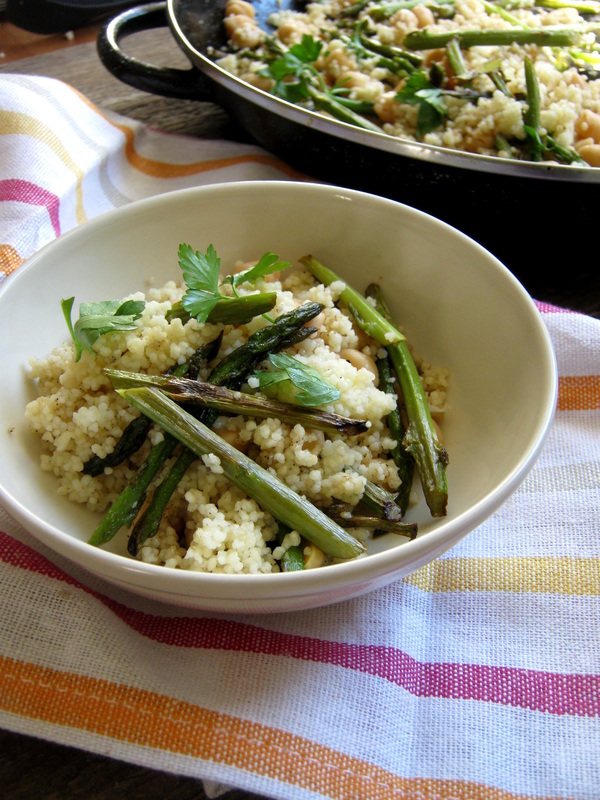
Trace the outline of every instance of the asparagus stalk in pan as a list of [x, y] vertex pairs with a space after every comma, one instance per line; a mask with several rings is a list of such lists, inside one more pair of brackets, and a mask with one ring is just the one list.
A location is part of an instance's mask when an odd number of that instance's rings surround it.
[[[378, 343], [386, 347], [399, 381], [409, 424], [404, 442], [406, 450], [413, 456], [418, 470], [427, 504], [433, 517], [440, 517], [446, 514], [448, 492], [446, 478], [447, 453], [437, 438], [424, 390], [404, 336], [380, 311], [354, 289], [346, 284], [340, 296], [341, 301], [347, 305], [357, 324]], [[341, 280], [334, 272], [320, 263], [310, 254], [299, 260], [317, 279], [326, 285]]]
[[422, 57], [415, 54], [415, 53], [396, 46], [384, 44], [375, 39], [368, 37], [365, 32], [364, 25], [361, 25], [359, 33], [359, 40], [366, 50], [376, 53], [404, 65], [409, 72], [422, 64]]
[[124, 398], [198, 456], [213, 454], [219, 458], [225, 475], [232, 483], [258, 502], [263, 508], [332, 557], [343, 559], [353, 558], [364, 552], [364, 547], [353, 537], [313, 505], [298, 495], [277, 478], [226, 442], [222, 438], [159, 390], [144, 387], [140, 388], [117, 390]]
[[388, 19], [402, 9], [411, 9], [418, 5], [423, 5], [431, 7], [437, 17], [446, 18], [451, 17], [454, 12], [454, 0], [440, 0], [440, 2], [433, 0], [431, 2], [420, 0], [399, 0], [396, 2], [386, 2], [376, 5], [370, 7], [368, 13], [371, 18], [377, 21]]
[[169, 376], [151, 376], [117, 370], [105, 370], [115, 389], [134, 388], [145, 386], [160, 389], [178, 403], [216, 410], [224, 414], [234, 415], [241, 414], [261, 418], [276, 417], [292, 425], [299, 423], [313, 429], [339, 432], [351, 436], [357, 435], [366, 431], [369, 427], [365, 421], [346, 417], [312, 408], [305, 408], [257, 397], [250, 394], [232, 390], [210, 383]]
[[361, 114], [367, 113], [374, 115], [374, 107], [371, 102], [361, 107], [357, 106], [361, 113], [359, 113], [352, 107], [353, 101], [345, 101], [342, 96], [335, 97], [308, 84], [307, 91], [312, 99], [314, 104], [317, 109], [328, 113], [333, 117], [338, 120], [375, 133], [381, 133], [381, 127], [371, 122]]
[[524, 68], [526, 84], [527, 100], [527, 109], [523, 115], [523, 119], [525, 130], [528, 136], [530, 157], [535, 161], [541, 161], [543, 146], [540, 137], [541, 120], [540, 97], [540, 93], [539, 86], [533, 65], [530, 59], [526, 57], [524, 61]]
[[[209, 380], [221, 385], [227, 381], [228, 385], [238, 387], [248, 373], [255, 368], [266, 353], [286, 348], [304, 339], [315, 330], [304, 326], [323, 309], [319, 303], [307, 303], [278, 318], [271, 324], [253, 334], [245, 344], [233, 351], [213, 369]], [[126, 487], [105, 515], [90, 538], [89, 543], [98, 546], [110, 541], [122, 526], [130, 526], [143, 505], [147, 488], [174, 452], [178, 445], [176, 438], [166, 434], [164, 441], [154, 446], [147, 460], [140, 467], [132, 483]], [[196, 459], [193, 454], [187, 453], [180, 456], [184, 463], [178, 465], [178, 469], [186, 469]], [[146, 511], [159, 521], [163, 511], [151, 504]], [[169, 499], [164, 491], [158, 494], [164, 508]], [[210, 425], [219, 412], [205, 412], [213, 415]], [[151, 531], [146, 531], [146, 535], [151, 535]]]
[[403, 46], [410, 51], [435, 49], [446, 47], [452, 39], [456, 39], [462, 48], [468, 48], [478, 46], [526, 45], [531, 44], [541, 47], [545, 46], [554, 47], [566, 47], [578, 45], [581, 41], [583, 34], [590, 31], [587, 29], [573, 28], [544, 28], [526, 29], [519, 27], [508, 29], [488, 30], [468, 30], [433, 32], [426, 29], [412, 31], [406, 35], [403, 41]]
[[523, 114], [524, 129], [527, 137], [528, 153], [532, 161], [541, 162], [544, 158], [544, 154], [551, 151], [558, 162], [570, 164], [575, 163], [585, 164], [583, 160], [575, 150], [559, 145], [551, 134], [542, 132], [541, 115], [541, 100], [539, 84], [533, 63], [527, 56], [524, 60], [524, 70], [526, 85], [526, 99], [527, 107]]

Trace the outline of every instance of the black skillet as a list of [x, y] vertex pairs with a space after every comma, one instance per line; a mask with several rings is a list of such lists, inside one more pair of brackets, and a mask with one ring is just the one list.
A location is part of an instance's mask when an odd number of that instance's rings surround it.
[[[318, 179], [392, 198], [430, 213], [471, 236], [501, 259], [534, 294], [538, 286], [559, 286], [598, 271], [596, 237], [600, 206], [600, 169], [502, 160], [407, 142], [386, 135], [365, 131], [299, 108], [240, 81], [214, 63], [214, 50], [225, 46], [223, 20], [225, 0], [170, 0], [132, 8], [119, 14], [104, 27], [97, 40], [101, 62], [119, 79], [137, 88], [159, 95], [216, 102], [258, 143], [299, 170]], [[167, 26], [193, 65], [187, 70], [164, 68], [129, 57], [121, 46], [121, 39], [135, 32]], [[255, 6], [260, 24], [268, 30], [267, 17], [276, 9], [296, 7], [295, 0], [257, 0]]]

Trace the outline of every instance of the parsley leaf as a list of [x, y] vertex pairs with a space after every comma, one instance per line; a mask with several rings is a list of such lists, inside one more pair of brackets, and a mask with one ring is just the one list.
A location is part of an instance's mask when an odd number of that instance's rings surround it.
[[181, 300], [181, 305], [188, 314], [199, 322], [206, 322], [211, 312], [220, 301], [231, 301], [235, 298], [220, 293], [220, 287], [226, 284], [231, 285], [237, 298], [236, 287], [242, 283], [248, 282], [252, 283], [270, 273], [289, 266], [289, 262], [280, 262], [278, 256], [269, 252], [265, 253], [254, 266], [240, 273], [228, 276], [220, 282], [220, 260], [213, 245], [209, 245], [205, 254], [195, 250], [189, 245], [183, 243], [178, 247], [179, 262], [187, 289]]
[[79, 311], [79, 319], [73, 324], [71, 319], [74, 296], [65, 300], [61, 300], [61, 308], [76, 348], [76, 361], [80, 360], [83, 350], [94, 352], [92, 346], [100, 336], [111, 332], [132, 330], [136, 327], [135, 322], [140, 318], [145, 306], [145, 302], [130, 300], [124, 302], [118, 301], [104, 301], [96, 303], [81, 303]]
[[319, 75], [313, 65], [318, 58], [324, 44], [309, 35], [304, 34], [300, 43], [293, 45], [280, 57], [274, 60], [266, 67], [259, 71], [259, 75], [271, 78], [275, 83], [272, 92], [283, 99], [293, 103], [297, 103], [308, 98], [308, 82], [315, 79], [320, 83]]
[[294, 398], [303, 406], [318, 406], [338, 400], [341, 394], [338, 389], [328, 382], [313, 368], [284, 353], [278, 353], [269, 355], [269, 360], [276, 370], [272, 371], [257, 371], [254, 376], [258, 378], [260, 388], [267, 388], [284, 381], [290, 381], [299, 391]]
[[442, 89], [433, 86], [427, 72], [423, 70], [416, 70], [407, 79], [404, 85], [394, 98], [398, 101], [413, 105], [419, 105], [417, 121], [417, 134], [421, 135], [429, 132], [438, 127], [447, 112], [445, 107]]
[[205, 254], [194, 250], [190, 245], [183, 243], [179, 245], [178, 256], [187, 290], [182, 299], [182, 305], [186, 311], [200, 322], [204, 322], [221, 297], [219, 290], [219, 280], [220, 260], [212, 243], [208, 248]]
[[267, 251], [254, 266], [242, 272], [227, 276], [222, 283], [230, 283], [234, 288], [245, 282], [253, 283], [260, 278], [277, 271], [285, 269], [290, 266], [289, 262], [283, 262], [279, 261], [279, 256]]

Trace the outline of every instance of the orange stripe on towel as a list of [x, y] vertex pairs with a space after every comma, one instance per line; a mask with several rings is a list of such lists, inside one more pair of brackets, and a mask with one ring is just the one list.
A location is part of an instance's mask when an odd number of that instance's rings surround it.
[[497, 788], [463, 781], [420, 778], [403, 778], [369, 763], [286, 731], [202, 708], [187, 702], [145, 690], [0, 657], [0, 707], [10, 713], [111, 738], [138, 746], [155, 748], [216, 763], [225, 764], [275, 780], [298, 786], [336, 800], [354, 797], [384, 800], [401, 797], [418, 797], [422, 800], [445, 800], [476, 797], [480, 800], [523, 800], [523, 796], [503, 791]]
[[104, 115], [94, 104], [74, 89], [78, 97], [107, 122], [115, 128], [123, 133], [125, 137], [125, 155], [131, 166], [146, 175], [159, 178], [179, 178], [234, 166], [245, 163], [256, 163], [270, 166], [293, 179], [306, 180], [307, 176], [299, 172], [274, 156], [267, 154], [251, 154], [180, 164], [167, 163], [153, 160], [145, 157], [138, 152], [135, 147], [135, 131], [127, 125], [118, 124]]
[[559, 411], [580, 411], [595, 410], [600, 408], [600, 376], [596, 375], [588, 375], [586, 376], [565, 376], [559, 378], [558, 397], [557, 407]]
[[4, 276], [8, 276], [20, 266], [23, 260], [12, 246], [8, 244], [0, 244], [0, 272], [4, 274]]

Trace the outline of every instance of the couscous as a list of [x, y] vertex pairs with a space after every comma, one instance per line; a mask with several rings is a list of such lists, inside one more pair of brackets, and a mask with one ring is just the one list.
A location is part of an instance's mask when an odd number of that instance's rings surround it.
[[228, 0], [224, 22], [229, 40], [229, 53], [217, 52], [214, 57], [223, 68], [258, 88], [346, 122], [405, 139], [462, 151], [511, 159], [546, 160], [585, 166], [600, 167], [600, 55], [595, 38], [600, 30], [600, 4], [592, 2], [584, 4], [560, 0], [515, 0], [511, 2], [479, 0], [328, 0], [308, 3], [303, 11], [282, 10], [270, 16], [271, 33], [258, 27], [253, 6], [245, 0]]
[[[359, 504], [369, 482], [394, 496], [402, 482], [391, 454], [396, 444], [386, 421], [397, 405], [397, 397], [379, 387], [375, 361], [386, 352], [353, 323], [351, 316], [339, 299], [345, 283], [337, 281], [326, 287], [307, 270], [299, 267], [259, 278], [253, 285], [239, 284], [237, 294], [275, 293], [275, 303], [268, 315], [259, 315], [244, 324], [202, 322], [169, 313], [181, 302], [185, 289], [173, 281], [127, 298], [138, 304], [139, 314], [128, 330], [114, 330], [98, 337], [91, 347], [77, 351], [72, 340], [56, 347], [46, 359], [32, 359], [30, 375], [39, 396], [26, 406], [26, 419], [44, 444], [41, 468], [56, 475], [59, 494], [96, 512], [107, 512], [153, 448], [165, 438], [160, 428], [152, 424], [143, 445], [122, 463], [102, 470], [97, 475], [86, 474], [85, 465], [95, 458], [102, 459], [114, 451], [125, 429], [139, 413], [114, 390], [106, 368], [159, 376], [186, 362], [201, 347], [218, 340], [218, 354], [200, 366], [198, 378], [206, 381], [214, 366], [272, 321], [306, 303], [318, 303], [323, 309], [310, 323], [314, 330], [285, 353], [318, 373], [338, 397], [323, 406], [329, 412], [366, 422], [366, 432], [350, 437], [272, 418], [254, 418], [244, 415], [218, 416], [212, 430], [324, 512], [338, 504], [351, 508]], [[301, 548], [306, 568], [331, 561], [293, 530], [283, 532], [277, 520], [227, 479], [218, 458], [210, 454], [194, 460], [175, 488], [156, 532], [141, 544], [134, 556], [142, 561], [167, 567], [217, 573], [268, 573], [281, 571], [283, 555], [291, 548]], [[435, 420], [441, 421], [447, 404], [448, 371], [415, 357], [429, 407]], [[261, 397], [260, 382], [255, 372], [238, 388]], [[367, 529], [355, 528], [352, 534], [366, 544], [371, 533]], [[222, 283], [223, 295], [232, 295], [233, 286]], [[116, 535], [130, 536], [125, 528]]]

